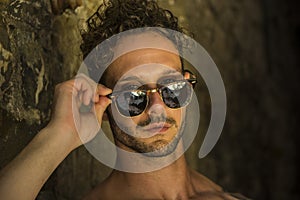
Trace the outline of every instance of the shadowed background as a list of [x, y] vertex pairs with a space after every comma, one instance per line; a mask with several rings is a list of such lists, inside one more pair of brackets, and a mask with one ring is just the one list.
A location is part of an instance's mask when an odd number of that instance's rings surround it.
[[[198, 86], [197, 91], [201, 98], [201, 121], [198, 136], [186, 155], [190, 166], [207, 176], [230, 192], [238, 192], [254, 199], [270, 200], [299, 199], [299, 156], [298, 124], [299, 120], [299, 69], [300, 25], [298, 1], [260, 0], [228, 0], [224, 1], [212, 0], [159, 0], [160, 5], [174, 12], [179, 18], [180, 23], [194, 33], [196, 39], [209, 53], [219, 68], [223, 78], [227, 95], [227, 119], [220, 139], [211, 153], [205, 158], [201, 160], [197, 157], [203, 135], [209, 122], [210, 110], [209, 97], [205, 88]], [[17, 155], [49, 120], [54, 89], [55, 85], [74, 76], [82, 60], [82, 55], [79, 48], [81, 42], [80, 30], [84, 28], [84, 20], [93, 13], [101, 1], [91, 1], [69, 0], [60, 5], [58, 1], [43, 0], [35, 1], [3, 0], [0, 4], [0, 152], [0, 169]], [[43, 188], [40, 199], [78, 199], [108, 175], [110, 170], [96, 160], [82, 147], [70, 154], [54, 173]]]

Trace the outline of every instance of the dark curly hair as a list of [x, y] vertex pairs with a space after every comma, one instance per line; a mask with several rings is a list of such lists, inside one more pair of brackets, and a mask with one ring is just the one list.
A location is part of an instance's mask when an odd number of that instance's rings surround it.
[[[192, 35], [179, 25], [177, 17], [173, 15], [170, 11], [159, 7], [155, 0], [103, 0], [103, 2], [96, 11], [87, 21], [87, 30], [82, 33], [83, 42], [81, 48], [84, 58], [99, 44], [109, 38], [121, 32], [138, 28], [153, 27], [157, 27], [171, 29], [175, 31], [189, 35]], [[109, 62], [113, 55], [112, 46], [115, 44], [112, 44], [105, 49], [101, 49], [100, 56], [99, 53], [95, 59], [96, 65], [90, 63], [86, 63], [91, 76], [96, 81], [99, 69], [103, 66], [103, 62]], [[180, 39], [176, 38], [168, 33], [162, 33], [163, 35], [168, 38], [178, 46], [182, 47], [183, 45], [179, 44]]]

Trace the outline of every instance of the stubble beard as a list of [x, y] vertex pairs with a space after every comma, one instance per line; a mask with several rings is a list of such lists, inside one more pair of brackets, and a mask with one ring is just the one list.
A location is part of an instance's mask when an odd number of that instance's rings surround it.
[[[123, 130], [125, 130], [131, 133], [136, 130], [123, 129], [119, 128], [113, 120], [110, 120], [110, 125], [115, 128], [111, 128], [114, 134], [115, 141], [116, 140], [127, 147], [138, 153], [140, 153], [148, 157], [163, 157], [168, 155], [175, 151], [182, 137], [184, 128], [184, 121], [186, 120], [182, 120], [182, 122], [179, 127], [178, 131], [171, 140], [172, 141], [168, 141], [163, 139], [159, 139], [153, 142], [149, 143], [144, 142], [133, 136], [124, 132]], [[174, 121], [173, 127], [174, 125], [178, 130], [178, 127], [175, 120], [168, 118], [165, 120]]]

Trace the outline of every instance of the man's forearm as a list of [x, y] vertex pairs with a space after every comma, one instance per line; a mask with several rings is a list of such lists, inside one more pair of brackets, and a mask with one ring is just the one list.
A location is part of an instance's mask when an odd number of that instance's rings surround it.
[[[40, 132], [15, 159], [0, 172], [0, 199], [11, 200], [31, 200], [35, 198], [43, 185], [62, 160], [75, 148], [91, 140], [95, 137], [99, 130], [103, 114], [106, 109], [111, 102], [106, 96], [112, 92], [112, 90], [102, 85], [98, 84], [88, 77], [81, 74], [72, 79], [56, 85], [55, 89], [51, 119], [47, 127]], [[81, 113], [80, 110], [81, 105], [89, 105], [92, 101], [94, 105], [90, 112]]]
[[1, 199], [22, 199], [26, 200], [35, 198], [43, 185], [62, 160], [76, 147], [70, 133], [63, 133], [50, 128], [45, 128], [39, 133], [35, 137], [23, 151], [7, 166], [0, 172], [0, 193]]

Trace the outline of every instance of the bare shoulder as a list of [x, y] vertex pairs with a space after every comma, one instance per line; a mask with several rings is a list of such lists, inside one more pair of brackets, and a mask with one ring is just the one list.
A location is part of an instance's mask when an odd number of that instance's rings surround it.
[[107, 185], [104, 180], [104, 182], [103, 182], [99, 184], [94, 188], [87, 194], [86, 195], [83, 199], [84, 200], [100, 200], [107, 196]]
[[197, 192], [217, 191], [222, 191], [222, 187], [221, 187], [203, 175], [196, 171], [192, 169], [190, 169], [190, 174], [192, 181], [193, 184]]
[[224, 191], [222, 187], [218, 185], [208, 178], [194, 170], [190, 169], [190, 173], [192, 180], [193, 185], [197, 193], [197, 195], [193, 198], [191, 199], [211, 199], [218, 200], [216, 199], [229, 200], [251, 200], [247, 198], [240, 194], [231, 194]]

